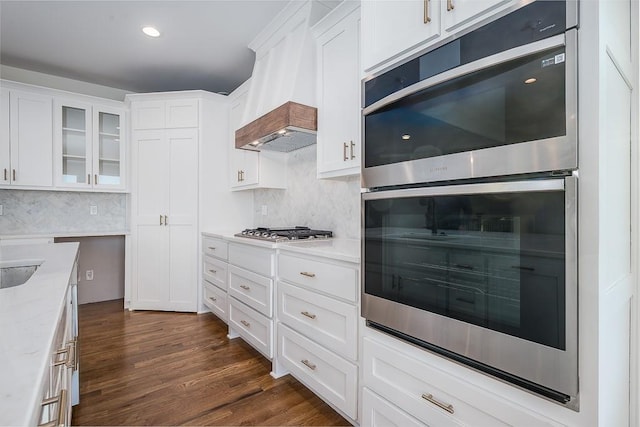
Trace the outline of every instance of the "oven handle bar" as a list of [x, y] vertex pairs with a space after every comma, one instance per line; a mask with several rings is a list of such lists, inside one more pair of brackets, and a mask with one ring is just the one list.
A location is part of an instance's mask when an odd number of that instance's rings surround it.
[[565, 180], [570, 178], [558, 178], [556, 179], [533, 180], [521, 181], [484, 183], [430, 187], [379, 191], [362, 193], [363, 200], [372, 200], [415, 197], [429, 196], [475, 194], [522, 192], [557, 191], [565, 189]]
[[407, 96], [449, 80], [486, 68], [533, 54], [550, 49], [566, 45], [565, 33], [554, 36], [525, 45], [516, 47], [509, 50], [485, 57], [470, 63], [456, 67], [414, 84], [387, 96], [363, 109], [363, 114], [367, 115], [376, 111]]

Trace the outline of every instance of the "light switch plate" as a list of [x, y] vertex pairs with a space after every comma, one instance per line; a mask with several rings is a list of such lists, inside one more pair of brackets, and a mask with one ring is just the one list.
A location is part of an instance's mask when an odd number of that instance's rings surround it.
[[90, 208], [90, 215], [97, 215], [97, 206], [95, 205], [91, 205]]

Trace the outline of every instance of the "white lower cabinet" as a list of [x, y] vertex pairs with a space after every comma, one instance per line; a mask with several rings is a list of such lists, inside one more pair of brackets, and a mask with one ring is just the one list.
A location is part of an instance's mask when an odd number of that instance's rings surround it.
[[359, 320], [358, 285], [358, 265], [317, 256], [313, 256], [281, 250], [278, 257], [277, 308], [277, 361], [286, 370], [349, 419], [356, 422], [358, 413], [358, 324]]
[[223, 321], [228, 322], [228, 265], [227, 261], [228, 253], [228, 243], [223, 239], [202, 233], [201, 239], [202, 255], [202, 304]]
[[[465, 380], [463, 372], [468, 370], [464, 367], [459, 377], [438, 367], [443, 363], [440, 357], [395, 339], [384, 336], [378, 340], [378, 333], [371, 331], [363, 338], [362, 353], [362, 375], [363, 395], [367, 393], [367, 398], [363, 400], [363, 418], [371, 420], [369, 424], [365, 421], [363, 425], [422, 425], [400, 422], [414, 418], [430, 426], [454, 426], [467, 425], [491, 427], [513, 425], [532, 426], [561, 425], [554, 421], [512, 402], [506, 397], [497, 395]], [[385, 418], [390, 419], [389, 423], [383, 422]], [[379, 405], [381, 400], [385, 405]]]
[[280, 363], [289, 370], [291, 374], [309, 387], [325, 400], [332, 404], [353, 420], [357, 418], [357, 390], [358, 368], [356, 364], [348, 361], [280, 323], [278, 327], [278, 351]]
[[234, 337], [238, 336], [242, 338], [269, 359], [273, 359], [273, 338], [274, 334], [273, 305], [273, 278], [275, 274], [275, 249], [259, 247], [249, 244], [243, 244], [231, 242], [228, 249], [229, 263], [229, 291], [228, 295], [229, 311], [229, 336]]
[[205, 281], [203, 285], [203, 302], [211, 311], [214, 314], [221, 319], [226, 322], [228, 321], [228, 301], [226, 292], [211, 284]]
[[382, 398], [367, 388], [363, 388], [362, 395], [362, 404], [363, 408], [361, 425], [371, 427], [424, 427], [427, 426], [388, 401]]

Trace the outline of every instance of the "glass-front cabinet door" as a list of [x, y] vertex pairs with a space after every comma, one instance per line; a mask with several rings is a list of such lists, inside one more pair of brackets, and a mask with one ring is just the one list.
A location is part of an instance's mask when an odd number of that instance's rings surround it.
[[124, 112], [120, 109], [65, 100], [58, 100], [56, 104], [56, 187], [109, 190], [125, 190], [123, 125]]
[[123, 128], [123, 115], [121, 111], [108, 109], [96, 109], [94, 111], [94, 136], [93, 181], [95, 187], [112, 188], [124, 188], [124, 151], [122, 134]]
[[65, 102], [57, 105], [56, 111], [59, 115], [57, 123], [60, 127], [58, 134], [60, 141], [58, 145], [59, 159], [57, 182], [57, 186], [74, 187], [91, 187], [91, 105]]

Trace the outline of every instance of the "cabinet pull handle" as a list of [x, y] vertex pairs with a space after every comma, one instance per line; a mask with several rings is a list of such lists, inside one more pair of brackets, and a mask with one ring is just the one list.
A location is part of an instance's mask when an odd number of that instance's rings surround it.
[[94, 174], [94, 185], [98, 185], [99, 184], [98, 179], [98, 175], [96, 174]]
[[218, 301], [217, 300], [217, 298], [213, 297], [209, 297], [210, 300], [214, 302]]
[[449, 404], [446, 404], [435, 399], [432, 394], [422, 394], [422, 398], [435, 405], [448, 412], [452, 414], [454, 414], [454, 410], [453, 405]]
[[467, 264], [454, 264], [454, 267], [460, 268], [461, 269], [472, 270], [475, 268], [471, 265]]
[[304, 359], [300, 361], [302, 363], [309, 368], [309, 369], [314, 370], [316, 369], [316, 365], [312, 363], [308, 360], [306, 359]]
[[431, 18], [429, 15], [429, 0], [424, 0], [424, 23], [426, 24], [430, 22], [431, 22]]
[[78, 340], [76, 336], [76, 338], [70, 341], [70, 344], [74, 345], [73, 346], [73, 363], [72, 367], [74, 371], [77, 371], [78, 369], [79, 358], [78, 355]]
[[39, 426], [44, 427], [64, 426], [67, 425], [66, 415], [67, 399], [67, 392], [65, 389], [61, 389], [59, 395], [55, 397], [49, 398], [42, 401], [41, 405], [42, 409], [46, 406], [57, 404], [58, 406], [56, 417], [52, 420], [42, 424], [38, 424]]
[[212, 250], [216, 250], [216, 247], [208, 246], [208, 249]]
[[166, 215], [164, 215], [164, 225], [167, 226], [168, 224], [168, 216]]
[[91, 178], [90, 174], [87, 174], [87, 184], [90, 185], [91, 183]]
[[163, 222], [163, 215], [160, 215], [159, 225], [164, 225]]
[[7, 172], [8, 172], [6, 168], [4, 168], [4, 179], [6, 182], [8, 178], [7, 176]]
[[213, 274], [216, 274], [217, 272], [217, 270], [209, 269], [208, 271]]
[[240, 285], [240, 289], [241, 288], [248, 291], [250, 290], [250, 287], [246, 285]]
[[354, 149], [355, 147], [355, 143], [352, 141], [350, 141], [350, 158], [351, 160], [355, 159]]
[[447, 0], [447, 11], [452, 11], [454, 8], [453, 0]]
[[16, 180], [16, 170], [14, 169], [12, 169], [12, 178], [15, 183]]
[[343, 143], [343, 161], [347, 161], [348, 159], [347, 153], [348, 145], [347, 143]]
[[69, 356], [69, 347], [67, 346], [66, 348], [60, 349], [55, 352], [56, 360], [58, 356], [62, 355], [64, 356], [62, 359], [54, 361], [51, 366], [54, 367], [65, 365], [68, 365], [70, 357]]
[[250, 323], [244, 320], [241, 320], [240, 323], [244, 325], [246, 327], [250, 327]]
[[315, 274], [310, 272], [300, 272], [300, 276], [301, 275], [308, 277], [313, 278], [315, 277]]
[[245, 171], [243, 170], [241, 170], [241, 180], [243, 181], [245, 180], [244, 175], [245, 175]]
[[301, 314], [311, 319], [315, 319], [317, 316], [314, 314], [312, 314], [306, 311], [302, 311]]

